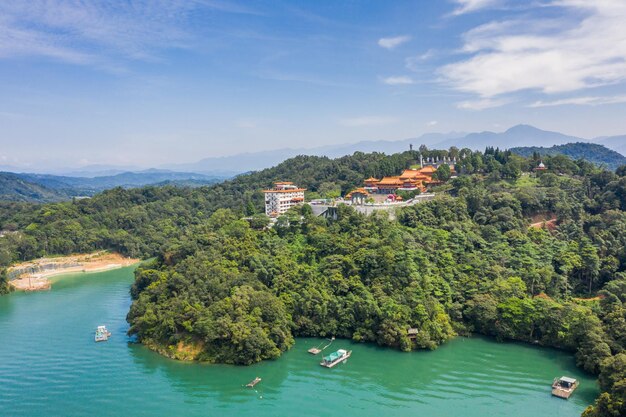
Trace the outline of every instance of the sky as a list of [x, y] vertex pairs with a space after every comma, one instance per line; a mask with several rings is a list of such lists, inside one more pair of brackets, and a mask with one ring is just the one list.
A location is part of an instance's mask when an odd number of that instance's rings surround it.
[[483, 0], [347, 1], [179, 0], [17, 0], [0, 2], [0, 166], [13, 166], [28, 170], [101, 164], [152, 167], [194, 161], [207, 157], [283, 148], [305, 148], [370, 140], [400, 140], [431, 132], [502, 130], [521, 123], [586, 138], [626, 133], [626, 0]]

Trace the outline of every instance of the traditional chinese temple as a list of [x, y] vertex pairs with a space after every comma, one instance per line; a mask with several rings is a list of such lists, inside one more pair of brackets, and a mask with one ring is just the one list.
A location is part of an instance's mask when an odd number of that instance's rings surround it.
[[395, 194], [396, 191], [413, 191], [418, 190], [421, 192], [425, 192], [428, 185], [441, 183], [432, 178], [437, 169], [434, 165], [429, 165], [419, 169], [406, 169], [398, 176], [383, 177], [382, 179], [378, 179], [372, 177], [365, 180], [363, 189], [369, 193], [386, 194]]

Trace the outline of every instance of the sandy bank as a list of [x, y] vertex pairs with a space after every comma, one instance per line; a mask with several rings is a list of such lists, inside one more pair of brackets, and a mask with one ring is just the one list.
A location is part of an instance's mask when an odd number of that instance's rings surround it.
[[48, 278], [52, 276], [71, 273], [86, 272], [99, 272], [128, 266], [139, 262], [139, 259], [127, 258], [117, 253], [101, 252], [95, 252], [97, 253], [72, 255], [64, 257], [42, 258], [27, 262], [14, 265], [7, 270], [10, 279], [9, 283], [17, 290], [30, 291], [46, 290], [51, 288], [51, 284]]

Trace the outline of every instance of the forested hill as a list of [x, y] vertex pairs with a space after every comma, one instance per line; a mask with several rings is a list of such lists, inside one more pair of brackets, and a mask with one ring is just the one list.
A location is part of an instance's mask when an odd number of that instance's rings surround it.
[[68, 195], [63, 192], [55, 190], [25, 179], [17, 174], [0, 172], [0, 201], [33, 202], [51, 202], [60, 201], [68, 199]]
[[[609, 173], [584, 160], [574, 161], [561, 155], [543, 157], [548, 171], [536, 173], [537, 155], [527, 158], [490, 148], [483, 153], [468, 150], [424, 151], [425, 157], [457, 157], [459, 177], [438, 188], [438, 199], [400, 210], [392, 221], [384, 211], [367, 217], [341, 204], [336, 219], [313, 217], [310, 206], [301, 206], [280, 217], [273, 228], [265, 228], [262, 190], [276, 180], [290, 180], [311, 190], [308, 196], [331, 196], [360, 185], [365, 177], [397, 174], [420, 159], [417, 151], [388, 156], [358, 153], [344, 158], [296, 157], [272, 168], [209, 187], [194, 188], [154, 187], [109, 190], [90, 199], [42, 205], [0, 204], [0, 229], [14, 232], [0, 236], [0, 265], [40, 256], [107, 249], [155, 260], [139, 268], [131, 292], [133, 300], [128, 316], [130, 332], [148, 347], [174, 358], [245, 364], [277, 357], [290, 348], [296, 336], [336, 336], [402, 349], [434, 349], [456, 335], [476, 332], [502, 340], [518, 340], [573, 351], [579, 366], [598, 375], [603, 394], [585, 417], [626, 416], [626, 166]], [[538, 218], [556, 218], [555, 228], [528, 227]], [[416, 340], [410, 340], [407, 329], [417, 329]]]
[[371, 175], [393, 175], [415, 162], [416, 154], [408, 152], [389, 156], [381, 154], [357, 154], [333, 160], [324, 157], [300, 156], [286, 161], [273, 168], [245, 175], [211, 186], [191, 188], [172, 186], [127, 189], [117, 188], [105, 191], [91, 198], [40, 206], [8, 203], [0, 203], [0, 230], [20, 230], [21, 233], [8, 235], [0, 240], [0, 268], [14, 261], [34, 258], [50, 254], [63, 254], [103, 249], [111, 249], [133, 257], [151, 257], [161, 254], [161, 249], [167, 242], [176, 241], [190, 226], [200, 223], [218, 208], [230, 208], [239, 216], [263, 212], [263, 189], [271, 186], [274, 181], [289, 179], [308, 189], [310, 193], [335, 194], [361, 186], [363, 179]]
[[[329, 187], [346, 192], [357, 186], [362, 185], [363, 175], [373, 176], [395, 175], [411, 162], [415, 162], [416, 155], [411, 153], [397, 154], [389, 156], [379, 153], [366, 154], [357, 152], [353, 155], [335, 159], [316, 156], [299, 156], [286, 160], [275, 167], [248, 174], [241, 175], [232, 180], [221, 182], [211, 188], [211, 196], [205, 198], [216, 201], [209, 203], [212, 208], [223, 207], [230, 207], [238, 209], [252, 202], [259, 207], [263, 198], [262, 189], [271, 186], [272, 182], [287, 178], [315, 192], [321, 185], [323, 191]], [[5, 174], [13, 181], [18, 181], [22, 184], [30, 184], [42, 192], [38, 194], [32, 192], [28, 198], [13, 192], [18, 187], [8, 188], [5, 196], [0, 196], [0, 201], [48, 202], [66, 200], [74, 196], [92, 195], [96, 192], [117, 187], [132, 188], [147, 184], [157, 186], [191, 186], [196, 187], [219, 181], [217, 178], [196, 174], [171, 172], [159, 173], [126, 173], [107, 177], [85, 178], [64, 177], [49, 175], [27, 174]], [[95, 197], [98, 201], [111, 199], [110, 194]], [[446, 151], [431, 151], [432, 156], [448, 154]], [[199, 193], [206, 192], [207, 187], [200, 187]], [[191, 190], [178, 190], [184, 195]], [[142, 189], [136, 193], [144, 193]]]
[[571, 143], [549, 147], [518, 147], [509, 149], [514, 153], [525, 157], [529, 157], [535, 154], [555, 156], [553, 155], [564, 155], [569, 157], [574, 160], [583, 159], [593, 163], [599, 166], [603, 166], [611, 170], [615, 170], [620, 166], [626, 164], [626, 156], [621, 154], [602, 145], [589, 143], [578, 142], [576, 143]]

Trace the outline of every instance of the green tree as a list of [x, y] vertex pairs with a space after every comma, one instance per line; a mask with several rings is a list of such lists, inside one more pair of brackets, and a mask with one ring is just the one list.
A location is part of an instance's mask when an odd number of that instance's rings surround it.
[[441, 164], [437, 169], [433, 175], [433, 178], [444, 182], [449, 180], [451, 176], [451, 170], [448, 164]]

